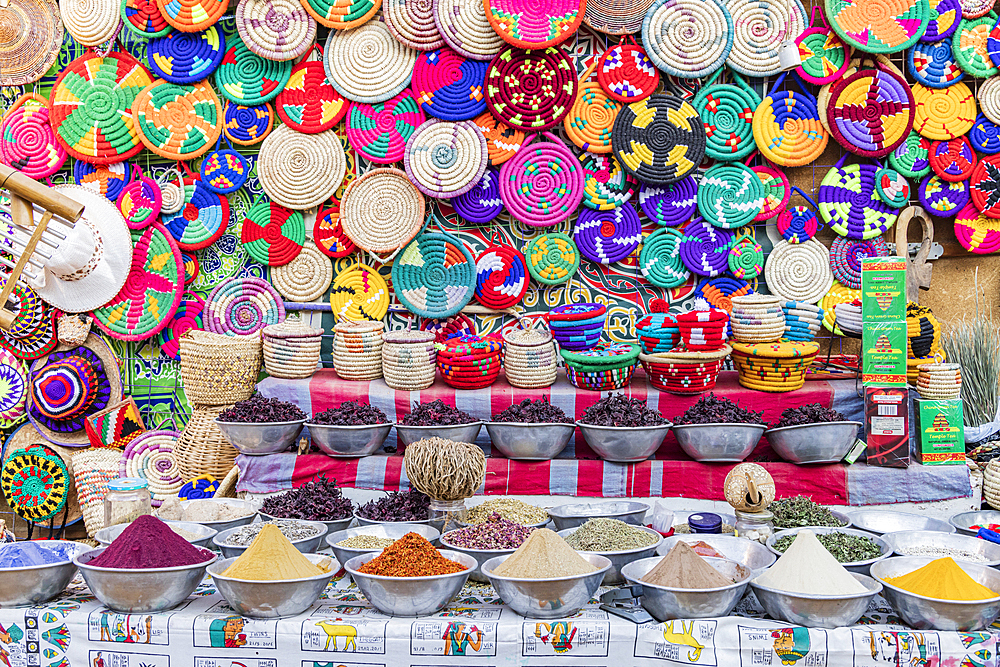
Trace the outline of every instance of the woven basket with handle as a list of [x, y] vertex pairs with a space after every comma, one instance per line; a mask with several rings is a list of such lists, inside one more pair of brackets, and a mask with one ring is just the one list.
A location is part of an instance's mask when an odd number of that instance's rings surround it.
[[214, 421], [222, 411], [233, 406], [229, 405], [194, 405], [190, 418], [174, 448], [174, 456], [183, 479], [190, 480], [203, 475], [209, 475], [217, 479], [224, 479], [233, 467], [237, 452]]

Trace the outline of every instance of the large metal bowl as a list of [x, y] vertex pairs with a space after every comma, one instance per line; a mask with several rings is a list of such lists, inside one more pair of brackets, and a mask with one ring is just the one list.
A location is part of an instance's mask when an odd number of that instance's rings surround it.
[[656, 551], [657, 555], [664, 556], [680, 541], [686, 542], [690, 545], [700, 541], [705, 543], [714, 549], [726, 559], [734, 561], [750, 569], [754, 578], [776, 562], [777, 556], [764, 545], [758, 542], [736, 537], [732, 535], [708, 534], [683, 534], [665, 538]]
[[581, 557], [597, 568], [594, 572], [580, 575], [542, 579], [513, 578], [495, 575], [492, 571], [511, 555], [498, 556], [487, 561], [482, 565], [482, 572], [486, 575], [502, 601], [516, 613], [529, 618], [549, 619], [570, 617], [587, 604], [600, 586], [604, 576], [611, 567], [609, 558], [596, 554], [580, 553]]
[[441, 545], [445, 548], [468, 555], [476, 560], [478, 566], [469, 575], [470, 580], [483, 583], [489, 583], [489, 579], [483, 573], [481, 568], [483, 564], [493, 558], [514, 553], [517, 548], [509, 549], [497, 549], [493, 550], [477, 549], [457, 546], [449, 541], [448, 536], [456, 531], [452, 530], [445, 533], [440, 536]]
[[978, 534], [978, 529], [969, 528], [973, 525], [1000, 524], [1000, 511], [994, 510], [981, 510], [979, 511], [969, 511], [958, 513], [950, 517], [949, 522], [960, 534], [974, 536]]
[[[180, 501], [180, 505], [185, 512], [190, 508], [193, 503], [224, 503], [236, 507], [244, 507], [249, 514], [236, 519], [221, 521], [198, 521], [192, 522], [221, 531], [251, 523], [257, 515], [260, 504], [258, 501], [245, 500], [226, 498], [208, 498], [206, 499], [186, 500]], [[171, 522], [174, 520], [166, 519], [164, 521]]]
[[816, 464], [837, 463], [845, 456], [857, 439], [858, 428], [863, 424], [853, 421], [838, 421], [773, 428], [766, 430], [765, 434], [773, 450], [782, 458], [795, 464]]
[[644, 524], [645, 515], [650, 508], [649, 504], [633, 501], [613, 501], [600, 503], [575, 503], [559, 506], [548, 510], [549, 515], [553, 522], [557, 531], [580, 526], [588, 520], [594, 518], [611, 518], [620, 520], [630, 524], [639, 526]]
[[394, 424], [382, 424], [353, 426], [323, 425], [312, 423], [306, 423], [312, 442], [324, 453], [332, 457], [345, 458], [357, 458], [369, 456], [379, 449], [386, 439]]
[[215, 422], [231, 444], [241, 453], [246, 455], [257, 456], [284, 452], [294, 443], [301, 432], [307, 419], [284, 422], [256, 423], [226, 422], [216, 419]]
[[766, 540], [766, 547], [779, 558], [784, 553], [774, 549], [774, 544], [780, 539], [786, 536], [796, 534], [804, 530], [809, 530], [817, 535], [837, 533], [869, 538], [878, 545], [882, 554], [876, 558], [846, 563], [841, 563], [845, 569], [854, 573], [869, 575], [872, 564], [892, 556], [892, 547], [881, 537], [866, 531], [854, 529], [826, 527], [807, 527], [790, 529], [776, 533]]
[[[327, 526], [321, 522], [298, 520], [293, 520], [319, 528], [319, 532], [311, 536], [296, 540], [291, 540], [292, 545], [301, 553], [306, 554], [315, 553], [323, 542], [324, 537], [328, 532]], [[250, 545], [244, 546], [229, 545], [225, 542], [237, 531], [242, 527], [236, 527], [218, 533], [212, 540], [213, 545], [222, 551], [223, 558], [232, 558], [240, 556]]]
[[[946, 601], [918, 595], [889, 584], [885, 580], [907, 574], [934, 561], [934, 557], [903, 556], [886, 559], [872, 566], [872, 576], [881, 582], [884, 588], [883, 596], [898, 612], [904, 623], [918, 630], [930, 629], [946, 631], [971, 631], [980, 630], [990, 626], [1000, 613], [1000, 593], [986, 600], [966, 601]], [[979, 583], [995, 592], [1000, 590], [1000, 572], [990, 567], [963, 561], [955, 561], [965, 572]]]
[[357, 519], [359, 526], [373, 526], [382, 525], [386, 526], [407, 525], [422, 524], [429, 525], [430, 521], [429, 519], [406, 521], [382, 521], [370, 519], [360, 516], [356, 511], [354, 517]]
[[652, 557], [632, 562], [623, 568], [623, 576], [630, 584], [641, 586], [643, 592], [641, 604], [656, 620], [707, 618], [727, 616], [743, 596], [752, 574], [750, 569], [732, 560], [716, 558], [703, 559], [727, 578], [736, 582], [727, 586], [708, 589], [695, 589], [675, 588], [645, 583], [642, 579], [662, 558]]
[[[209, 549], [211, 540], [219, 531], [199, 523], [179, 521], [170, 521], [170, 526], [196, 535], [197, 539], [187, 539], [192, 545]], [[123, 523], [100, 529], [95, 533], [94, 537], [103, 548], [108, 546], [131, 524]]]
[[227, 577], [222, 574], [235, 562], [235, 558], [221, 560], [210, 565], [207, 569], [220, 593], [238, 615], [254, 618], [277, 618], [298, 615], [310, 607], [324, 591], [331, 580], [341, 568], [340, 563], [328, 556], [316, 554], [305, 554], [306, 558], [316, 565], [329, 563], [330, 570], [326, 573], [302, 579], [275, 581], [257, 581], [243, 580]]
[[[40, 565], [0, 569], [0, 608], [42, 604], [59, 595], [76, 575], [77, 569], [73, 559], [93, 549], [89, 546], [76, 542], [59, 540], [43, 542], [42, 546], [52, 548], [62, 553], [67, 558], [63, 562]], [[11, 545], [0, 544], [0, 554]]]
[[617, 427], [592, 425], [577, 421], [576, 425], [580, 428], [587, 444], [605, 461], [626, 463], [644, 461], [654, 454], [665, 438], [671, 427], [670, 423], [657, 426], [633, 427]]
[[807, 627], [834, 628], [853, 625], [866, 611], [870, 602], [883, 588], [881, 584], [870, 576], [852, 572], [853, 577], [865, 586], [867, 590], [858, 594], [828, 596], [793, 593], [763, 586], [751, 581], [750, 585], [760, 603], [771, 618]]
[[[843, 525], [838, 527], [824, 526], [816, 526], [814, 527], [833, 528], [837, 528], [841, 529], [854, 527], [851, 516], [841, 511], [831, 509], [830, 512], [834, 517], [841, 521]], [[776, 532], [780, 532], [782, 531], [808, 527], [813, 529], [813, 526], [798, 526], [791, 528], [775, 528]]]
[[[349, 527], [354, 520], [353, 514], [343, 519], [327, 521], [319, 521], [319, 523], [326, 525], [329, 533], [343, 530]], [[263, 521], [271, 521], [283, 519], [287, 517], [277, 517], [261, 511], [258, 513]], [[295, 520], [303, 520], [301, 519], [292, 519]]]
[[735, 463], [742, 462], [754, 449], [767, 425], [721, 423], [709, 424], [673, 425], [674, 433], [683, 451], [696, 460], [702, 462], [728, 462]]
[[519, 460], [550, 460], [556, 457], [568, 444], [575, 432], [575, 425], [562, 423], [522, 423], [488, 422], [485, 425], [493, 445], [507, 458]]
[[478, 421], [467, 424], [448, 426], [408, 426], [397, 423], [396, 428], [398, 441], [404, 447], [412, 443], [427, 437], [437, 437], [454, 441], [475, 444], [481, 429], [483, 422]]
[[325, 540], [340, 563], [345, 563], [352, 558], [361, 554], [381, 551], [381, 549], [361, 549], [338, 546], [337, 542], [360, 535], [369, 535], [377, 537], [396, 540], [411, 532], [415, 532], [432, 542], [440, 537], [439, 531], [429, 525], [417, 524], [390, 524], [384, 523], [350, 528], [327, 534]]
[[207, 567], [218, 559], [218, 555], [206, 549], [199, 549], [207, 556], [204, 562], [192, 565], [162, 568], [136, 569], [118, 569], [99, 567], [88, 564], [106, 549], [96, 548], [76, 556], [72, 561], [80, 570], [87, 585], [100, 602], [114, 611], [125, 613], [153, 613], [173, 608], [189, 597], [204, 578]]
[[[579, 551], [579, 553], [594, 553], [604, 556], [610, 560], [611, 565], [602, 582], [603, 586], [617, 585], [625, 582], [622, 572], [622, 568], [629, 563], [652, 556], [663, 541], [662, 535], [653, 529], [642, 526], [636, 527], [656, 538], [655, 542], [648, 546], [630, 550], [616, 551]], [[558, 531], [558, 535], [565, 539], [578, 530], [579, 527]]]
[[937, 531], [900, 531], [886, 534], [881, 536], [893, 551], [893, 555], [900, 556], [920, 556], [938, 558], [946, 556], [950, 556], [956, 560], [970, 561], [952, 553], [930, 554], [915, 554], [905, 553], [909, 547], [935, 547], [977, 554], [987, 560], [979, 564], [989, 567], [1000, 567], [1000, 544], [994, 543], [964, 534], [947, 534]]
[[449, 550], [439, 550], [440, 555], [460, 564], [467, 569], [453, 574], [416, 577], [396, 577], [371, 575], [358, 572], [358, 568], [377, 556], [377, 552], [367, 553], [356, 556], [345, 563], [344, 568], [351, 576], [366, 599], [379, 611], [387, 615], [413, 617], [433, 614], [441, 610], [459, 593], [477, 564], [475, 559], [469, 555]]
[[956, 528], [946, 521], [925, 516], [892, 511], [874, 510], [853, 511], [850, 515], [854, 527], [878, 535], [905, 530], [910, 531], [921, 531], [926, 530], [947, 533], [954, 533]]

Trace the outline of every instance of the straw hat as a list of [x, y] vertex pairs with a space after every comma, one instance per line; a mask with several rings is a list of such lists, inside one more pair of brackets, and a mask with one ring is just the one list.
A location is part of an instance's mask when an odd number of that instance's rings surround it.
[[83, 517], [73, 478], [74, 469], [71, 460], [72, 450], [47, 442], [31, 424], [24, 424], [13, 433], [3, 442], [2, 470], [0, 474], [0, 488], [7, 503], [16, 514], [29, 521], [39, 522], [53, 520], [54, 525], [62, 525], [65, 514], [65, 526], [78, 521]]
[[14, 0], [0, 7], [0, 86], [17, 86], [35, 82], [43, 76], [55, 62], [62, 45], [64, 29], [55, 0]]

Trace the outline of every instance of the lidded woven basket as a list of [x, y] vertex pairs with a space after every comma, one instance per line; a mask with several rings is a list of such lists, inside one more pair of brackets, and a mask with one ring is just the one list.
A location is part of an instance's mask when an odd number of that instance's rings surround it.
[[434, 382], [436, 371], [436, 361], [435, 336], [434, 332], [408, 329], [386, 332], [383, 336], [382, 359], [382, 372], [386, 384], [393, 389], [404, 391], [418, 391], [430, 387]]
[[382, 377], [382, 355], [384, 323], [343, 320], [334, 326], [333, 359], [335, 370], [342, 379], [352, 381], [369, 381]]
[[521, 328], [525, 325], [522, 319], [521, 326], [504, 333], [504, 367], [507, 381], [513, 386], [524, 389], [542, 388], [552, 385], [556, 379], [559, 358], [551, 332], [541, 328]]
[[314, 374], [319, 363], [323, 329], [311, 327], [300, 319], [294, 318], [275, 325], [271, 325], [263, 329], [263, 358], [266, 371], [273, 377], [292, 379], [308, 378]]

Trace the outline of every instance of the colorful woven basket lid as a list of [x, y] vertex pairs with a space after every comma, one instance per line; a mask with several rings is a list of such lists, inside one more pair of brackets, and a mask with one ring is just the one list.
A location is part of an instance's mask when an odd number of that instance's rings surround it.
[[586, 0], [552, 0], [548, 2], [527, 2], [523, 0], [485, 0], [486, 17], [493, 28], [507, 43], [523, 49], [540, 49], [559, 44], [573, 36], [583, 21], [587, 4]]
[[574, 65], [566, 53], [556, 46], [539, 50], [527, 51], [513, 47], [507, 47], [494, 57], [489, 66], [486, 76], [486, 100], [491, 114], [509, 126], [533, 132], [550, 128], [562, 122], [569, 112], [577, 95], [577, 75]]
[[160, 213], [162, 204], [162, 197], [159, 184], [153, 179], [144, 175], [136, 168], [136, 174], [133, 178], [123, 189], [116, 201], [117, 205], [130, 229], [142, 229], [156, 221]]
[[1000, 122], [1000, 76], [992, 76], [980, 85], [977, 92], [977, 96], [982, 114], [995, 123]]
[[950, 182], [943, 180], [934, 173], [924, 178], [918, 188], [918, 197], [921, 204], [930, 214], [942, 217], [949, 217], [956, 214], [970, 202], [969, 181]]
[[209, 296], [203, 318], [206, 330], [215, 333], [233, 336], [238, 335], [253, 335], [267, 326], [280, 323], [285, 320], [285, 311], [282, 299], [274, 287], [264, 280], [252, 277], [233, 277], [226, 280], [215, 287]]
[[132, 231], [133, 255], [131, 270], [125, 285], [115, 298], [100, 308], [93, 311], [95, 324], [108, 335], [119, 340], [136, 341], [148, 339], [166, 327], [180, 303], [183, 292], [185, 274], [180, 252], [174, 240], [159, 222], [155, 222], [144, 229]]
[[525, 257], [518, 249], [504, 245], [495, 245], [486, 248], [476, 259], [476, 276], [475, 299], [483, 305], [498, 310], [508, 308], [520, 303], [528, 289], [529, 279]]
[[56, 0], [13, 0], [0, 7], [0, 25], [5, 27], [0, 33], [0, 86], [19, 86], [39, 81], [55, 62], [63, 43], [64, 30]]
[[631, 103], [620, 111], [614, 125], [612, 143], [615, 157], [623, 167], [640, 181], [658, 185], [668, 185], [682, 179], [700, 165], [705, 155], [706, 137], [704, 125], [693, 106], [681, 98], [670, 95], [657, 94], [637, 102]]
[[800, 64], [795, 71], [804, 80], [817, 85], [832, 83], [843, 75], [849, 67], [850, 59], [850, 49], [845, 43], [828, 25], [819, 7], [813, 6], [810, 25], [818, 14], [823, 24], [822, 27], [809, 27], [794, 39], [798, 48]]
[[256, 261], [269, 266], [279, 266], [289, 263], [299, 254], [305, 242], [305, 227], [303, 213], [289, 209], [274, 202], [260, 201], [252, 206], [248, 212], [241, 229], [241, 243], [251, 257]]
[[639, 266], [642, 274], [652, 285], [667, 289], [679, 287], [687, 282], [691, 274], [680, 257], [680, 247], [684, 237], [683, 233], [672, 227], [662, 227], [643, 239], [639, 260]]
[[270, 104], [251, 106], [237, 104], [227, 101], [224, 109], [225, 119], [224, 133], [229, 140], [239, 145], [254, 145], [260, 142], [270, 134], [274, 121], [274, 111]]
[[1000, 65], [1000, 25], [994, 24], [990, 30], [986, 38], [986, 51], [990, 60], [994, 66]]
[[335, 200], [331, 204], [319, 210], [313, 228], [313, 238], [319, 250], [328, 256], [338, 258], [348, 256], [356, 250], [357, 246], [347, 237], [340, 219], [340, 202]]
[[709, 158], [724, 161], [731, 161], [743, 158], [756, 148], [752, 127], [753, 112], [762, 101], [759, 95], [734, 71], [733, 76], [735, 84], [713, 83], [723, 70], [721, 68], [699, 91], [692, 104], [698, 112], [704, 124], [707, 138], [706, 153]]
[[753, 115], [753, 133], [759, 151], [763, 157], [777, 164], [787, 167], [803, 166], [814, 162], [824, 151], [829, 139], [828, 130], [820, 120], [816, 98], [806, 90], [798, 76], [793, 77], [800, 88], [798, 92], [790, 90], [778, 90], [785, 78], [785, 74], [781, 74]]
[[418, 235], [403, 250], [393, 263], [392, 270], [393, 289], [398, 299], [412, 312], [423, 317], [441, 319], [455, 314], [473, 298], [476, 287], [476, 263], [471, 253], [462, 241], [450, 234], [442, 232], [427, 232]]
[[470, 120], [482, 113], [486, 107], [484, 84], [488, 65], [483, 62], [465, 58], [450, 48], [445, 47], [437, 50], [421, 53], [417, 58], [412, 77], [411, 88], [419, 106], [426, 114], [444, 120]]
[[976, 208], [989, 218], [1000, 218], [1000, 156], [986, 156], [978, 163], [973, 171], [969, 182], [971, 199]]
[[529, 274], [538, 282], [548, 285], [557, 285], [569, 281], [577, 271], [580, 261], [580, 254], [573, 240], [566, 234], [554, 232], [549, 232], [537, 236], [528, 243], [525, 252]]
[[500, 193], [504, 206], [517, 221], [530, 226], [551, 226], [567, 220], [582, 202], [584, 194], [584, 179], [582, 165], [560, 140], [546, 131], [543, 136], [549, 141], [537, 141], [525, 144], [515, 156], [503, 164], [500, 171]]
[[103, 195], [111, 201], [116, 201], [123, 191], [126, 184], [130, 181], [133, 167], [128, 163], [122, 162], [106, 165], [95, 165], [78, 159], [73, 165], [73, 175], [75, 183]]
[[683, 264], [692, 272], [702, 276], [713, 277], [720, 275], [728, 270], [728, 257], [733, 241], [732, 235], [729, 231], [715, 227], [700, 218], [694, 218], [682, 229], [683, 237], [680, 243], [680, 254]]
[[95, 164], [108, 164], [124, 161], [138, 154], [142, 149], [132, 112], [132, 104], [141, 91], [153, 81], [147, 69], [127, 52], [112, 52], [103, 57], [91, 52], [74, 59], [60, 73], [50, 93], [50, 120], [57, 140], [71, 156]]
[[751, 169], [756, 173], [764, 188], [764, 202], [758, 215], [754, 218], [755, 222], [766, 221], [778, 215], [788, 203], [791, 193], [791, 186], [786, 176], [781, 172], [769, 166], [756, 166]]
[[765, 265], [765, 280], [769, 291], [783, 299], [813, 303], [820, 299], [829, 289], [834, 280], [830, 265], [830, 256], [827, 247], [814, 238], [798, 244], [791, 244], [785, 241], [778, 242], [773, 247]]
[[754, 280], [763, 273], [764, 253], [761, 244], [754, 240], [752, 234], [745, 234], [737, 237], [729, 253], [728, 262], [730, 272], [737, 278], [743, 280]]
[[642, 25], [642, 41], [650, 58], [657, 68], [670, 75], [688, 78], [699, 78], [709, 75], [725, 63], [733, 46], [734, 30], [732, 18], [725, 5], [717, 0], [655, 0], [647, 12]]
[[[307, 0], [301, 4], [315, 20], [326, 27], [341, 30], [355, 28], [369, 21], [383, 5], [382, 0]], [[385, 11], [388, 15], [388, 6]], [[433, 29], [433, 23], [429, 26]], [[424, 3], [430, 5], [429, 1]]]
[[732, 69], [748, 76], [759, 77], [772, 76], [784, 70], [779, 55], [783, 42], [795, 40], [806, 28], [808, 21], [805, 9], [799, 0], [788, 0], [776, 3], [765, 0], [732, 0], [725, 5], [731, 15], [733, 26], [733, 46], [726, 62]]
[[310, 134], [323, 132], [336, 126], [347, 113], [349, 104], [333, 87], [328, 81], [322, 61], [303, 61], [293, 67], [288, 83], [276, 97], [275, 108], [278, 115], [286, 125], [297, 131]]
[[1000, 126], [987, 118], [983, 114], [979, 114], [973, 127], [968, 136], [976, 151], [987, 154], [993, 154], [1000, 153]]
[[966, 180], [971, 176], [976, 166], [978, 159], [969, 139], [964, 136], [946, 141], [936, 141], [931, 144], [928, 158], [931, 168], [935, 174], [944, 180], [951, 182]]
[[356, 321], [381, 321], [387, 313], [390, 300], [390, 290], [385, 280], [375, 269], [363, 264], [357, 264], [338, 273], [333, 282], [330, 296], [331, 306], [335, 319], [346, 319]]
[[819, 212], [824, 221], [838, 234], [855, 239], [869, 239], [883, 234], [896, 222], [897, 211], [882, 201], [876, 190], [876, 174], [879, 168], [870, 164], [840, 166], [845, 159], [841, 158], [839, 165], [830, 168], [821, 183], [818, 195]]
[[859, 290], [861, 289], [861, 276], [862, 260], [866, 258], [889, 257], [890, 253], [888, 246], [880, 236], [865, 241], [851, 240], [841, 237], [833, 240], [830, 250], [830, 266], [835, 279], [849, 288]]
[[274, 61], [288, 61], [293, 60], [306, 53], [313, 45], [316, 39], [317, 27], [316, 20], [306, 10], [303, 5], [295, 0], [240, 0], [237, 5], [235, 19], [238, 34], [250, 50], [262, 57]]
[[151, 40], [147, 46], [147, 58], [152, 72], [158, 77], [177, 84], [189, 84], [202, 81], [212, 74], [221, 63], [226, 51], [226, 43], [223, 31], [219, 26], [212, 26], [203, 31], [191, 33], [176, 32]]
[[332, 30], [326, 43], [323, 61], [328, 80], [343, 97], [352, 101], [369, 104], [390, 100], [410, 85], [417, 54], [415, 50], [407, 47], [397, 41], [383, 22], [370, 21], [359, 27], [348, 31]]
[[86, 416], [102, 410], [111, 403], [114, 389], [108, 376], [109, 372], [118, 372], [118, 368], [106, 369], [103, 360], [90, 348], [81, 346], [66, 350], [53, 352], [45, 359], [34, 364], [30, 376], [28, 412], [33, 422], [46, 429], [57, 434], [69, 434], [83, 429]]
[[211, 149], [221, 135], [223, 122], [222, 115], [222, 106], [211, 85], [206, 81], [190, 85], [175, 84], [159, 79], [140, 92], [133, 103], [132, 110], [140, 140], [152, 152], [162, 157], [173, 160], [187, 160], [199, 157]]
[[994, 220], [988, 217], [978, 210], [974, 204], [970, 202], [955, 216], [954, 227], [956, 238], [965, 249], [976, 254], [988, 254], [1000, 250], [1000, 229]]
[[887, 68], [877, 67], [860, 69], [831, 85], [827, 113], [828, 126], [835, 140], [849, 152], [868, 157], [883, 157], [900, 145], [911, 131], [915, 114], [915, 103], [909, 86], [905, 80]]
[[584, 22], [596, 31], [610, 35], [629, 35], [640, 31], [644, 17], [653, 0], [639, 0], [635, 2], [616, 0], [588, 0], [584, 17]]
[[0, 489], [11, 509], [17, 516], [27, 521], [38, 523], [56, 519], [59, 515], [66, 512], [73, 478], [60, 454], [47, 445], [36, 443], [4, 456], [3, 465], [0, 471]]
[[920, 37], [920, 41], [927, 42], [934, 42], [950, 37], [958, 27], [962, 17], [962, 6], [960, 0], [929, 0], [930, 18], [925, 33]]
[[687, 176], [677, 182], [664, 186], [656, 186], [642, 183], [639, 195], [639, 206], [649, 219], [660, 225], [673, 227], [678, 226], [688, 221], [697, 209], [697, 180], [692, 176]]
[[701, 217], [712, 225], [726, 229], [733, 229], [749, 224], [760, 214], [765, 198], [765, 190], [757, 174], [750, 168], [739, 163], [717, 164], [702, 175], [696, 196], [698, 210]]
[[210, 190], [219, 194], [227, 194], [239, 190], [247, 181], [251, 168], [249, 161], [238, 152], [231, 149], [217, 149], [208, 154], [202, 162], [201, 169], [201, 179]]
[[4, 115], [0, 127], [0, 161], [35, 179], [41, 179], [52, 175], [62, 168], [67, 158], [67, 153], [55, 137], [49, 121], [48, 101], [34, 93], [26, 93], [17, 99]]
[[989, 15], [976, 18], [964, 18], [960, 23], [957, 30], [951, 38], [954, 57], [962, 70], [972, 76], [979, 78], [986, 78], [997, 74], [998, 68], [991, 58], [990, 47], [991, 30], [997, 22], [997, 15], [991, 11]]
[[175, 360], [180, 361], [180, 338], [191, 330], [203, 330], [203, 315], [206, 305], [204, 300], [196, 294], [188, 293], [180, 302], [176, 310], [160, 333], [160, 350], [166, 356]]
[[825, 0], [825, 14], [837, 34], [853, 47], [869, 53], [889, 53], [909, 48], [925, 33], [930, 17], [929, 0], [900, 0], [892, 5], [881, 0]]
[[420, 125], [425, 122], [425, 116], [411, 90], [407, 88], [389, 101], [370, 104], [351, 103], [350, 110], [346, 118], [346, 135], [353, 149], [360, 155], [373, 162], [380, 164], [389, 164], [402, 160], [405, 154], [406, 143]]
[[229, 221], [229, 205], [227, 197], [221, 196], [210, 190], [200, 178], [186, 176], [183, 180], [184, 204], [179, 212], [162, 216], [163, 224], [182, 250], [198, 250], [213, 244], [225, 231]]
[[383, 16], [387, 26], [398, 41], [411, 48], [421, 51], [427, 51], [437, 49], [444, 46], [445, 42], [434, 21], [434, 3], [429, 0], [390, 0], [382, 4]]
[[26, 417], [26, 400], [28, 393], [28, 370], [25, 362], [8, 350], [0, 348], [0, 424], [5, 428], [10, 428]]
[[916, 83], [912, 86], [912, 92], [916, 105], [916, 112], [914, 120], [914, 129], [922, 136], [932, 140], [947, 140], [966, 134], [973, 126], [977, 113], [976, 97], [964, 82], [959, 82], [946, 88], [932, 88]]
[[493, 28], [486, 15], [485, 3], [477, 0], [433, 0], [435, 26], [447, 45], [464, 56], [478, 60], [489, 60], [504, 48], [505, 43], [501, 37]]
[[578, 366], [582, 366], [584, 370], [592, 370], [586, 366], [616, 367], [635, 363], [639, 354], [639, 348], [636, 344], [602, 341], [592, 349], [581, 351], [560, 351], [563, 358], [569, 362], [574, 363]]
[[225, 54], [221, 63], [215, 71], [215, 84], [223, 96], [235, 104], [249, 106], [260, 105], [273, 100], [288, 82], [294, 63], [269, 60], [251, 51], [241, 37], [235, 36], [228, 40]]
[[499, 166], [514, 156], [523, 144], [526, 135], [522, 130], [510, 127], [493, 117], [490, 112], [486, 111], [473, 120], [483, 134], [487, 142], [488, 158], [491, 166]]
[[474, 187], [485, 172], [488, 162], [485, 137], [471, 121], [454, 122], [429, 119], [419, 126], [407, 142], [404, 157], [404, 166], [408, 176], [421, 192], [434, 198], [449, 198], [463, 194]]
[[964, 74], [952, 54], [952, 48], [950, 40], [943, 39], [937, 42], [920, 42], [916, 44], [908, 51], [907, 58], [908, 71], [918, 82], [926, 86], [937, 88], [947, 87], [963, 78]]
[[929, 153], [931, 142], [914, 131], [911, 131], [904, 142], [895, 150], [889, 154], [888, 159], [890, 166], [907, 178], [921, 178], [930, 172]]
[[581, 209], [574, 228], [574, 239], [581, 253], [590, 260], [602, 264], [609, 264], [626, 259], [638, 246], [642, 241], [642, 227], [637, 213], [631, 203], [626, 202], [619, 207], [611, 210], [596, 211], [591, 209]]
[[412, 184], [403, 171], [391, 168], [382, 168], [370, 171], [350, 182], [343, 195], [340, 208], [340, 219], [347, 237], [360, 248], [370, 252], [392, 252], [406, 245], [422, 227], [425, 219], [425, 201], [421, 192]]
[[579, 158], [585, 179], [583, 204], [588, 208], [598, 210], [610, 210], [622, 205], [630, 200], [639, 185], [635, 178], [624, 170], [612, 155], [598, 155], [591, 153], [582, 153]]
[[178, 30], [184, 32], [195, 32], [207, 29], [213, 25], [221, 18], [228, 8], [228, 0], [156, 0], [163, 16], [168, 23]]
[[504, 209], [503, 202], [500, 195], [499, 180], [499, 170], [490, 166], [475, 185], [468, 191], [451, 199], [451, 205], [463, 219], [474, 224], [485, 224], [495, 219]]
[[148, 39], [159, 37], [170, 33], [173, 29], [163, 16], [155, 0], [121, 0], [120, 7], [120, 14], [125, 27], [137, 36]]
[[599, 83], [610, 98], [626, 103], [630, 103], [644, 99], [654, 93], [659, 85], [659, 72], [642, 46], [634, 43], [622, 43], [609, 47], [601, 56], [596, 70]]

